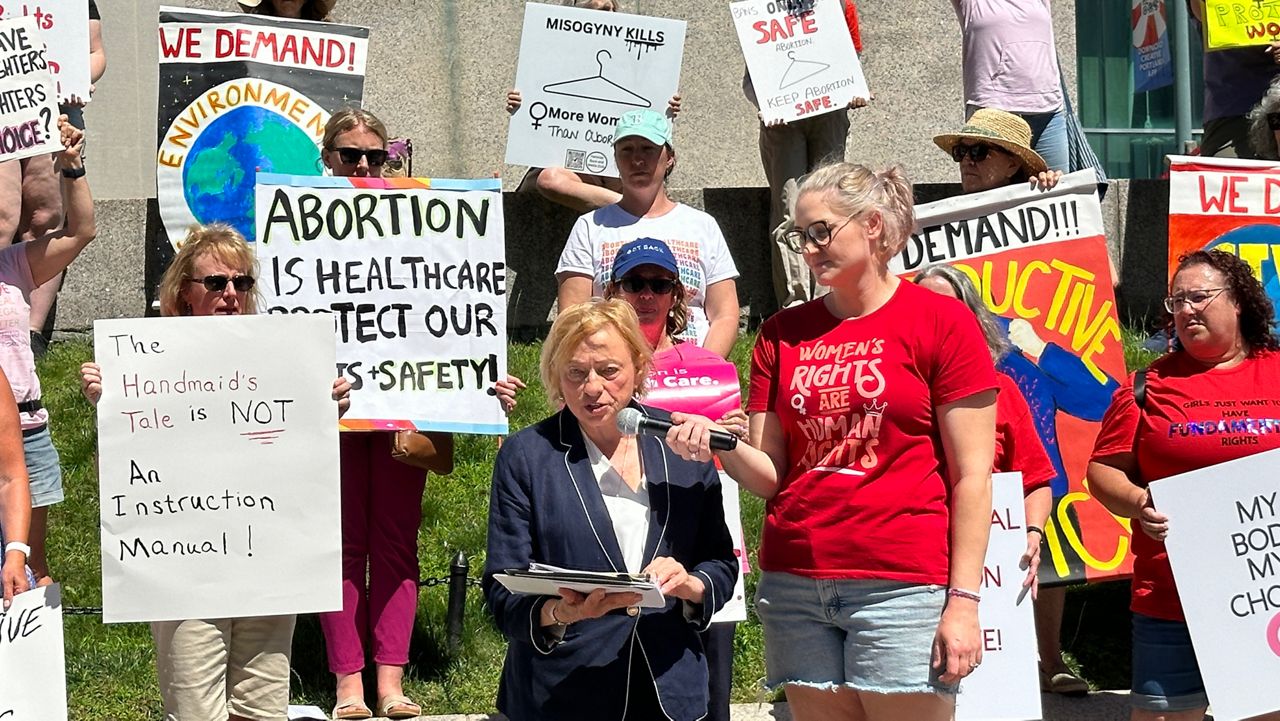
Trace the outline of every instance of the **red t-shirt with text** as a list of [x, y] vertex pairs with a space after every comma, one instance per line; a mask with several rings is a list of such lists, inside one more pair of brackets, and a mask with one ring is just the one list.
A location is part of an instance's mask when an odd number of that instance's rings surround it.
[[995, 450], [993, 472], [1021, 472], [1024, 496], [1039, 488], [1048, 486], [1056, 473], [1039, 437], [1026, 400], [1015, 381], [1005, 373], [997, 371], [996, 375], [998, 386]]
[[962, 303], [902, 281], [887, 304], [864, 317], [842, 320], [832, 316], [821, 299], [777, 313], [762, 325], [753, 355], [748, 412], [776, 412], [781, 423], [787, 451], [786, 472], [777, 493], [767, 505], [760, 555], [761, 568], [817, 578], [864, 578], [935, 584], [949, 583], [949, 485], [943, 474], [944, 455], [934, 408], [997, 387], [992, 360], [973, 314]]
[[[1115, 392], [1095, 444], [1093, 460], [1124, 453], [1135, 453], [1141, 484], [1280, 447], [1280, 353], [1261, 350], [1232, 368], [1207, 370], [1184, 352], [1174, 352], [1154, 362], [1148, 370], [1145, 406], [1140, 410], [1133, 397], [1133, 376]], [[1135, 522], [1132, 540], [1134, 556], [1131, 610], [1148, 616], [1175, 621], [1185, 620], [1164, 544], [1142, 532]]]

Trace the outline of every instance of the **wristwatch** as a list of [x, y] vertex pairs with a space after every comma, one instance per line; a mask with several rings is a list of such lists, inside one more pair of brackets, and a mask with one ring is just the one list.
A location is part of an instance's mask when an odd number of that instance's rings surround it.
[[20, 551], [28, 558], [30, 557], [31, 549], [29, 545], [25, 543], [17, 541], [11, 541], [5, 545], [5, 553], [13, 551]]
[[83, 177], [86, 175], [86, 170], [84, 166], [72, 168], [62, 168], [60, 172], [64, 178], [73, 179]]

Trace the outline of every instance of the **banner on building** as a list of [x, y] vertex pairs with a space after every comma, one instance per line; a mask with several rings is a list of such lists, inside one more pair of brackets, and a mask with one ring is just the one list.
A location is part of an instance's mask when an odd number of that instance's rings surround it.
[[33, 18], [40, 37], [48, 48], [45, 58], [56, 87], [55, 98], [60, 102], [67, 102], [73, 95], [88, 103], [90, 99], [91, 78], [89, 64], [89, 21], [87, 0], [40, 0], [35, 2], [9, 2], [0, 4], [0, 16], [6, 19], [27, 16]]
[[359, 430], [416, 429], [469, 433], [506, 434], [507, 416], [489, 391], [506, 373], [507, 339], [504, 223], [500, 179], [458, 180], [400, 178], [308, 177], [261, 174], [257, 186], [257, 250], [267, 313], [320, 314], [332, 319], [338, 338], [337, 374], [352, 381], [352, 405], [342, 425]]
[[159, 104], [157, 174], [157, 196], [164, 230], [170, 243], [178, 244], [191, 224], [228, 223], [252, 242], [254, 238], [254, 186], [256, 173], [321, 174], [320, 149], [324, 128], [331, 113], [344, 106], [361, 104], [368, 47], [368, 29], [328, 23], [286, 20], [264, 15], [246, 15], [162, 7], [159, 24]]
[[63, 611], [59, 584], [37, 588], [15, 596], [9, 608], [0, 611], [0, 721], [66, 721], [68, 717], [64, 645]]
[[778, 2], [774, 0], [740, 0], [729, 5], [763, 121], [791, 121], [832, 112], [844, 112], [855, 97], [869, 98], [869, 91], [844, 14], [842, 0], [805, 0], [801, 2]]
[[561, 166], [575, 172], [617, 177], [612, 148], [614, 132], [622, 112], [646, 108], [665, 114], [670, 98], [678, 92], [686, 25], [685, 21], [531, 2], [526, 5], [515, 83], [522, 96], [522, 106], [510, 118], [505, 159], [508, 164], [541, 167]]
[[1131, 58], [1134, 74], [1134, 92], [1147, 92], [1171, 85], [1173, 81], [1173, 68], [1168, 36], [1167, 16], [1164, 0], [1134, 0], [1131, 15], [1133, 49]]
[[58, 112], [55, 81], [50, 71], [46, 48], [35, 17], [23, 16], [0, 21], [0, 161], [14, 160], [61, 151], [63, 146], [58, 128]]
[[335, 362], [332, 323], [327, 317], [242, 316], [97, 320], [94, 325], [95, 360], [101, 367], [103, 393], [97, 406], [104, 621], [108, 623], [275, 615], [332, 611], [342, 608], [337, 404], [331, 399]]
[[1204, 16], [1203, 20], [1205, 48], [1210, 51], [1237, 47], [1265, 45], [1280, 41], [1280, 0], [1204, 0]]
[[1272, 450], [1152, 482], [1150, 488], [1155, 507], [1169, 517], [1169, 530], [1165, 543], [1203, 680], [1217, 719], [1247, 719], [1280, 710], [1280, 696], [1271, 691], [1280, 674], [1280, 496], [1276, 482], [1276, 468], [1280, 461], [1280, 450]]
[[892, 267], [908, 277], [932, 264], [952, 264], [973, 280], [986, 304], [995, 313], [1013, 348], [997, 366], [1014, 379], [1026, 398], [1040, 437], [1057, 473], [1051, 482], [1055, 507], [1045, 528], [1049, 553], [1041, 563], [1042, 585], [1112, 578], [1130, 573], [1131, 559], [1128, 520], [1115, 518], [1089, 492], [1085, 484], [1086, 469], [1101, 419], [1126, 371], [1095, 176], [1091, 170], [1067, 174], [1052, 191], [1030, 190], [1025, 183], [916, 206], [917, 229]]
[[1280, 280], [1277, 276], [1276, 254], [1280, 252], [1280, 163], [1275, 162], [1181, 156], [1171, 156], [1168, 273], [1170, 282], [1181, 254], [1202, 249], [1217, 249], [1236, 255], [1249, 265], [1273, 302], [1280, 306]]

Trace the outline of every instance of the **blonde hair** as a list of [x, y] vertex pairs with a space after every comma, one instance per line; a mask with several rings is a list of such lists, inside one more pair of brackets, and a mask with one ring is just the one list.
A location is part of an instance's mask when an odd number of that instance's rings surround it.
[[389, 135], [384, 123], [372, 113], [362, 108], [344, 107], [331, 115], [325, 126], [322, 146], [325, 151], [332, 151], [336, 149], [335, 145], [337, 136], [354, 129], [361, 127], [366, 127], [380, 137], [384, 150], [389, 142]]
[[[254, 253], [240, 233], [228, 224], [216, 223], [203, 226], [193, 225], [179, 245], [179, 251], [163, 275], [158, 288], [161, 316], [191, 316], [191, 307], [185, 300], [183, 290], [193, 276], [195, 263], [200, 258], [211, 255], [228, 267], [237, 268], [256, 278], [258, 274], [258, 264]], [[256, 287], [243, 294], [241, 305], [245, 314], [253, 314], [257, 312], [259, 293]]]
[[631, 305], [620, 299], [603, 299], [598, 297], [562, 310], [556, 318], [542, 347], [540, 362], [540, 377], [552, 406], [564, 401], [560, 388], [560, 378], [571, 357], [585, 340], [603, 329], [613, 329], [629, 350], [636, 373], [634, 395], [638, 397], [643, 394], [652, 356], [652, 352], [640, 331], [637, 316]]
[[838, 214], [855, 217], [871, 212], [879, 213], [884, 224], [877, 253], [885, 264], [902, 250], [915, 226], [913, 189], [901, 165], [892, 165], [878, 172], [861, 165], [841, 162], [824, 165], [810, 173], [800, 184], [797, 197], [809, 193], [823, 194], [829, 207]]

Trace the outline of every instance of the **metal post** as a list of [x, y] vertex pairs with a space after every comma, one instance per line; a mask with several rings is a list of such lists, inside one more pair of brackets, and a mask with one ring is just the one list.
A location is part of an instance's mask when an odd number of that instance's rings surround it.
[[1166, 7], [1172, 14], [1170, 45], [1172, 51], [1175, 93], [1175, 135], [1176, 147], [1180, 153], [1190, 152], [1192, 138], [1190, 50], [1190, 21], [1188, 8], [1184, 0], [1166, 0]]
[[447, 621], [448, 645], [450, 652], [456, 652], [461, 643], [463, 632], [463, 625], [469, 568], [469, 562], [463, 553], [459, 551], [451, 563], [450, 570]]

